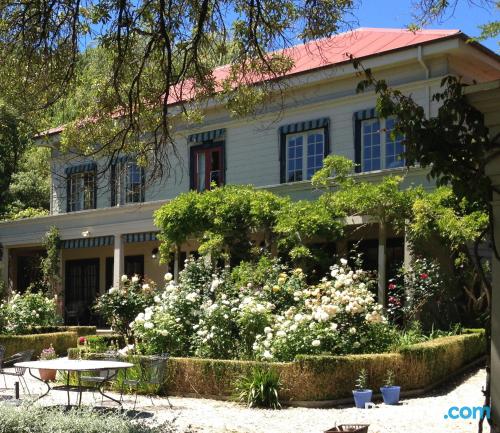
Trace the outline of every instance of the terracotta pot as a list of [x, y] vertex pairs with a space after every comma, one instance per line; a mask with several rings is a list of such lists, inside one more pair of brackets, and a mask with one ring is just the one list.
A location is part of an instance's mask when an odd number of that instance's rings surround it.
[[39, 368], [39, 372], [40, 378], [44, 381], [55, 381], [57, 372], [56, 370], [40, 369]]

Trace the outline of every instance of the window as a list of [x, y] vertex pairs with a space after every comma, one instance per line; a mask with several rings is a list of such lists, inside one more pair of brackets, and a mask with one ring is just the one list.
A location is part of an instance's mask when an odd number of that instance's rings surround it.
[[292, 182], [311, 179], [315, 172], [319, 170], [322, 166], [325, 153], [325, 134], [324, 129], [317, 129], [295, 134], [286, 134], [286, 182]]
[[392, 137], [392, 132], [395, 126], [395, 118], [386, 119], [370, 118], [361, 121], [360, 129], [361, 149], [361, 166], [363, 172], [375, 171], [375, 170], [395, 168], [404, 166], [405, 161], [401, 156], [404, 151], [404, 147], [402, 143], [402, 137]]
[[191, 148], [191, 188], [200, 191], [209, 190], [212, 184], [219, 186], [224, 185], [224, 143], [219, 143], [208, 142]]
[[68, 212], [78, 211], [88, 209], [95, 209], [95, 171], [82, 172], [74, 173], [68, 176]]
[[111, 205], [143, 202], [145, 197], [144, 174], [144, 169], [132, 161], [124, 161], [113, 165], [111, 174], [112, 180], [112, 190]]

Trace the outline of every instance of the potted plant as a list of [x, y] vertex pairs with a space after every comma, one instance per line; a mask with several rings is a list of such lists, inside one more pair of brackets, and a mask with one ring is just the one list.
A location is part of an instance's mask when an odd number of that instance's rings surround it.
[[393, 370], [387, 370], [384, 386], [380, 388], [383, 398], [385, 404], [390, 405], [395, 405], [399, 403], [400, 392], [401, 386], [394, 386], [395, 376]]
[[367, 389], [368, 375], [366, 369], [362, 369], [360, 372], [355, 384], [355, 388], [353, 391], [352, 390], [356, 408], [365, 408], [366, 403], [371, 402], [372, 394], [372, 389]]
[[[41, 380], [46, 381], [55, 381], [56, 377], [57, 370], [39, 369], [39, 373]], [[51, 343], [50, 348], [43, 349], [39, 358], [42, 361], [56, 359], [57, 355]]]

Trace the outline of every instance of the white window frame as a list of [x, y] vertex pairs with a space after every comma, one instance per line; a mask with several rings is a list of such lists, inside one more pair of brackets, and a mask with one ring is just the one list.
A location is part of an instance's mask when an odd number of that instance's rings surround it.
[[[96, 200], [95, 193], [95, 173], [92, 171], [83, 171], [85, 172], [80, 172], [69, 175], [69, 182], [67, 194], [69, 195], [68, 202], [68, 212], [74, 212], [83, 210], [94, 209]], [[86, 193], [90, 190], [90, 204], [86, 197]], [[91, 181], [92, 182], [86, 181], [86, 176], [92, 176]]]
[[142, 178], [140, 181], [140, 188], [141, 188], [138, 201], [129, 199], [133, 195], [129, 189], [129, 171], [128, 173], [129, 166], [134, 165], [138, 167], [140, 174], [141, 178], [145, 175], [143, 172], [144, 168], [137, 165], [137, 163], [133, 161], [126, 161], [128, 162], [117, 163], [115, 169], [115, 205], [122, 205], [138, 203], [144, 202], [145, 198], [145, 185], [142, 185]]
[[[325, 129], [323, 128], [318, 128], [316, 129], [308, 130], [298, 133], [294, 133], [286, 134], [285, 144], [286, 148], [286, 165], [285, 170], [287, 183], [311, 180], [307, 178], [308, 166], [308, 136], [311, 134], [321, 134], [323, 137], [323, 147], [322, 160], [324, 160], [324, 155], [326, 142]], [[289, 180], [289, 140], [302, 136], [302, 180]], [[318, 168], [316, 171], [320, 169]]]
[[[383, 118], [371, 118], [362, 120], [360, 124], [361, 156], [361, 172], [367, 173], [375, 171], [397, 169], [401, 168], [405, 165], [404, 158], [401, 159], [402, 165], [395, 167], [387, 167], [387, 143], [388, 145], [387, 137], [390, 132], [386, 128], [386, 123], [387, 119]], [[364, 141], [365, 139], [364, 128], [365, 122], [376, 122], [377, 120], [379, 123], [379, 128], [378, 132], [379, 136], [380, 156], [379, 155], [380, 163], [380, 168], [376, 169], [372, 169], [368, 170], [365, 165], [365, 145]], [[395, 117], [390, 117], [389, 120], [395, 120]], [[404, 151], [404, 145], [403, 147], [403, 153]]]

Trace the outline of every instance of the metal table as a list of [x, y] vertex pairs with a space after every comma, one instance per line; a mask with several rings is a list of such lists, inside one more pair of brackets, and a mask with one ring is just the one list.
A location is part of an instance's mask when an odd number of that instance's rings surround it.
[[[114, 379], [120, 370], [126, 370], [134, 366], [132, 363], [115, 361], [93, 360], [80, 360], [56, 359], [54, 360], [49, 360], [22, 362], [16, 363], [14, 367], [27, 368], [31, 376], [39, 381], [43, 382], [47, 387], [47, 391], [37, 398], [37, 401], [49, 394], [50, 390], [63, 390], [67, 391], [68, 407], [71, 406], [70, 401], [70, 391], [77, 391], [77, 406], [81, 406], [83, 389], [97, 389], [102, 396], [117, 403], [122, 406], [121, 399], [117, 400], [109, 395], [104, 393], [103, 389], [105, 385]], [[67, 374], [66, 384], [61, 385], [51, 386], [49, 382], [43, 380], [32, 372], [33, 369], [41, 369], [61, 371], [65, 371]], [[81, 384], [81, 376], [82, 372], [96, 372], [98, 371], [112, 371], [114, 372], [98, 383], [96, 387], [86, 387]], [[76, 373], [77, 379], [77, 385], [70, 385], [70, 373]]]

